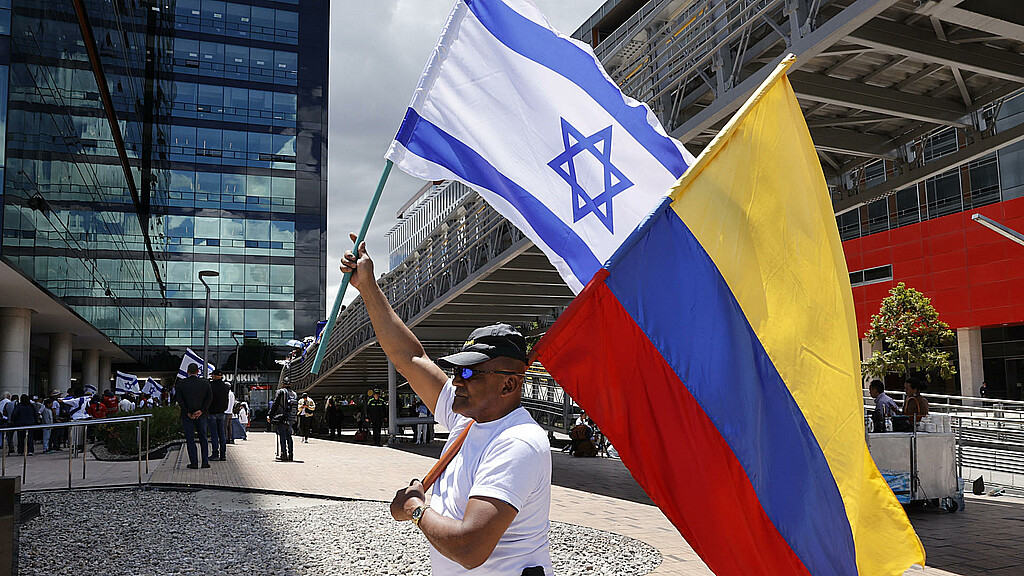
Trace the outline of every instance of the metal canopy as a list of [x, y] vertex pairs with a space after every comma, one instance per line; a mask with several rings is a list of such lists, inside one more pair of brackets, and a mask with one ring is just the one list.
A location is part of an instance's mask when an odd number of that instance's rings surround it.
[[[574, 35], [584, 41], [600, 40], [594, 51], [626, 93], [649, 104], [672, 135], [694, 150], [704, 147], [782, 58], [792, 51], [798, 58], [789, 76], [808, 121], [838, 212], [852, 209], [891, 193], [930, 170], [908, 145], [937, 129], [951, 125], [965, 132], [973, 159], [1015, 142], [1015, 137], [996, 137], [993, 120], [1000, 101], [1024, 87], [1024, 16], [1018, 2], [990, 0], [650, 0], [627, 14], [606, 7]], [[847, 175], [877, 157], [895, 161], [897, 177], [867, 190]]]

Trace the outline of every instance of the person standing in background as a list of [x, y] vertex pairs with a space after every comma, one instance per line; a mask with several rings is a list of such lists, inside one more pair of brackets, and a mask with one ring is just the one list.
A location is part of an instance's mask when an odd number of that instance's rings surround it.
[[247, 441], [247, 429], [249, 422], [249, 411], [247, 403], [243, 401], [235, 402], [235, 413], [232, 421], [234, 432], [233, 436]]
[[195, 363], [191, 363], [188, 367], [188, 377], [182, 380], [176, 388], [174, 400], [180, 406], [182, 423], [186, 440], [186, 446], [190, 462], [186, 467], [192, 469], [199, 468], [196, 445], [197, 434], [202, 458], [202, 468], [209, 468], [209, 447], [207, 443], [207, 435], [208, 415], [212, 398], [212, 391], [208, 381], [198, 376], [199, 366]]
[[372, 397], [367, 401], [366, 414], [368, 423], [372, 432], [374, 445], [381, 446], [381, 429], [387, 409], [387, 403], [380, 398], [380, 391], [376, 389], [372, 391]]
[[224, 382], [222, 373], [218, 370], [213, 370], [210, 384], [212, 395], [212, 400], [209, 407], [209, 419], [211, 447], [210, 456], [213, 460], [226, 461], [226, 442], [225, 413], [227, 409], [229, 392], [228, 385]]
[[291, 385], [289, 380], [286, 376], [281, 387], [276, 393], [268, 419], [275, 427], [280, 446], [279, 461], [286, 462], [294, 461], [294, 450], [292, 434], [292, 426], [295, 421], [297, 399], [295, 392], [291, 390]]
[[303, 393], [298, 403], [298, 415], [301, 434], [303, 435], [303, 443], [308, 443], [313, 413], [315, 411], [316, 405], [312, 398], [308, 397], [307, 393]]
[[228, 396], [227, 407], [224, 414], [226, 435], [227, 437], [226, 444], [234, 444], [235, 435], [233, 425], [233, 418], [234, 408], [236, 403], [235, 394], [230, 385], [228, 386]]

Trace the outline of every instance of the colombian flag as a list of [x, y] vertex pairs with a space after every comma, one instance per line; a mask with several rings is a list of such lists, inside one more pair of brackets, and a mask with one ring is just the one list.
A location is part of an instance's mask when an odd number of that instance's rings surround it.
[[856, 327], [850, 283], [827, 188], [806, 124], [785, 72], [793, 57], [780, 65], [681, 178], [662, 203], [597, 274], [536, 347], [537, 358], [607, 434], [632, 474], [707, 564], [719, 576], [757, 574], [827, 576], [897, 575], [914, 564], [924, 564], [924, 550], [905, 514], [872, 461], [865, 443]]

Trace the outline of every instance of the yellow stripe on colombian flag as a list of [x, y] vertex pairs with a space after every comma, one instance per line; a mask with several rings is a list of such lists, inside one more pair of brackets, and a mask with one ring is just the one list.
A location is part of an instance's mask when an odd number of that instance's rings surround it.
[[871, 459], [864, 438], [861, 383], [855, 318], [849, 277], [826, 184], [808, 129], [785, 72], [795, 58], [790, 57], [743, 107], [671, 190], [672, 208], [714, 262], [776, 370], [791, 393], [822, 450], [839, 489], [853, 535], [858, 571], [861, 576], [900, 574], [913, 564], [924, 564], [924, 550], [904, 512]]

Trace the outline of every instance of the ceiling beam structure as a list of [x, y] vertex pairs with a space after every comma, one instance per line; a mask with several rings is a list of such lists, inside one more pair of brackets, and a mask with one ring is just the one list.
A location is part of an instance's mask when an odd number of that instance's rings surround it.
[[941, 20], [948, 23], [991, 33], [1024, 42], [1024, 14], [1018, 2], [1002, 0], [975, 0], [968, 2], [961, 0], [925, 0], [918, 13]]
[[1024, 56], [1007, 50], [1002, 50], [982, 45], [963, 45], [941, 40], [931, 31], [914, 26], [881, 20], [874, 20], [851, 32], [849, 36], [853, 41], [887, 53], [906, 56], [922, 61], [938, 64], [1017, 83], [1024, 83]]
[[941, 125], [964, 127], [970, 126], [968, 111], [963, 105], [949, 101], [935, 99], [881, 87], [866, 85], [858, 81], [838, 79], [808, 72], [796, 71], [790, 73], [789, 77], [795, 91], [801, 100], [833, 104], [900, 118], [906, 118]]
[[870, 158], [881, 158], [894, 159], [898, 156], [891, 146], [889, 138], [884, 136], [869, 134], [847, 129], [822, 127], [811, 129], [811, 134], [816, 150]]
[[[798, 39], [793, 39], [788, 51], [796, 54], [797, 59], [792, 68], [796, 70], [896, 3], [898, 0], [857, 0], [837, 14], [827, 20], [818, 28]], [[777, 66], [785, 56], [784, 53], [746, 78], [734, 87], [721, 94], [708, 106], [672, 131], [671, 135], [685, 143], [697, 137], [705, 130], [727, 119], [729, 115], [736, 111]]]

